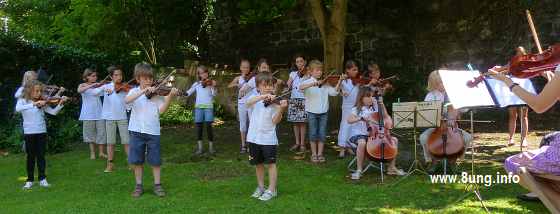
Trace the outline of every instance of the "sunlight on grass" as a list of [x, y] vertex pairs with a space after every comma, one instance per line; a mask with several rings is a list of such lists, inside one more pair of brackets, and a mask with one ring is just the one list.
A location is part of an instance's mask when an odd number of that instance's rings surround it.
[[[116, 171], [110, 174], [102, 172], [106, 163], [105, 159], [89, 160], [87, 146], [79, 143], [73, 151], [47, 156], [47, 170], [49, 182], [53, 184], [51, 188], [30, 192], [21, 191], [25, 179], [25, 155], [17, 154], [0, 157], [3, 167], [0, 173], [0, 188], [4, 190], [0, 194], [2, 213], [24, 213], [28, 212], [55, 213], [110, 213], [114, 212], [143, 213], [259, 213], [265, 210], [269, 213], [454, 213], [482, 213], [483, 210], [473, 194], [468, 194], [462, 201], [456, 202], [468, 193], [464, 184], [431, 184], [427, 176], [416, 174], [392, 186], [400, 177], [386, 176], [382, 185], [378, 169], [367, 171], [359, 182], [350, 180], [346, 166], [350, 158], [338, 159], [336, 149], [330, 143], [326, 150], [327, 164], [311, 164], [308, 159], [294, 161], [296, 154], [287, 150], [292, 144], [291, 135], [280, 135], [278, 197], [265, 203], [249, 197], [256, 185], [254, 167], [247, 164], [247, 154], [239, 154], [238, 129], [235, 123], [216, 128], [217, 156], [195, 156], [195, 131], [178, 127], [164, 129], [162, 133], [162, 183], [168, 194], [165, 198], [158, 198], [152, 194], [153, 182], [150, 168], [146, 167], [144, 178], [145, 195], [138, 199], [131, 198], [130, 194], [134, 187], [134, 179], [127, 167], [125, 155], [120, 145], [115, 159]], [[480, 188], [481, 194], [492, 213], [545, 213], [546, 209], [539, 203], [519, 202], [514, 196], [527, 192], [517, 184], [501, 184]], [[505, 148], [497, 146], [506, 135], [502, 133], [490, 134], [484, 133], [477, 141], [480, 150], [476, 157], [475, 172], [481, 174], [494, 174], [498, 171], [504, 173], [502, 159], [515, 152], [513, 148]], [[405, 168], [409, 166], [410, 157], [404, 155], [398, 159], [399, 166]], [[411, 154], [410, 139], [398, 139], [406, 144], [401, 154]], [[461, 171], [470, 171], [470, 158], [467, 154], [468, 159], [460, 165]], [[282, 124], [278, 133], [289, 133], [291, 126]], [[34, 201], [34, 203], [21, 203], [21, 201]]]

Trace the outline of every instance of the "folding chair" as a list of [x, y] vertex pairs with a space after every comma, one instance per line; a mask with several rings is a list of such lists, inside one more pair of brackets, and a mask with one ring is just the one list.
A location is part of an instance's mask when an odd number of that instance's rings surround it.
[[[366, 150], [365, 153], [367, 164], [363, 168], [362, 173], [365, 173], [368, 169], [373, 168], [380, 169], [381, 183], [385, 182], [384, 181], [384, 163], [389, 161], [383, 161], [377, 160], [370, 156]], [[348, 145], [349, 145], [356, 155], [354, 157], [349, 163], [347, 167], [350, 172], [356, 172], [357, 170], [357, 166], [356, 165], [358, 156], [357, 155], [357, 149], [358, 145], [350, 142], [351, 141], [347, 141]], [[377, 161], [378, 165], [374, 163], [376, 163]]]
[[[555, 195], [556, 197], [560, 197], [560, 176], [553, 175], [549, 174], [537, 174], [529, 172], [525, 167], [520, 167], [519, 171], [520, 171], [519, 175], [523, 180], [528, 187], [530, 191], [536, 194], [541, 201], [550, 212], [554, 214], [560, 214], [560, 203], [554, 200], [551, 195]], [[546, 184], [541, 181], [545, 181], [552, 184], [557, 186], [557, 189], [555, 190], [551, 188]]]

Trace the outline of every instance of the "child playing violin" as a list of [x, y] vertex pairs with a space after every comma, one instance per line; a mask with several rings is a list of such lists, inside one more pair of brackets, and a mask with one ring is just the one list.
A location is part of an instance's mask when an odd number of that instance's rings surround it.
[[208, 135], [209, 153], [214, 155], [215, 151], [213, 145], [213, 138], [212, 123], [214, 122], [213, 107], [213, 99], [216, 94], [216, 81], [209, 79], [209, 73], [207, 67], [200, 65], [197, 69], [198, 77], [199, 81], [195, 82], [190, 89], [185, 92], [188, 97], [196, 92], [196, 99], [194, 112], [195, 118], [195, 122], [197, 129], [197, 149], [195, 153], [197, 155], [203, 154], [203, 147], [202, 143], [203, 127], [205, 123]]
[[95, 145], [98, 145], [99, 157], [108, 158], [104, 151], [106, 142], [106, 134], [105, 121], [101, 118], [102, 110], [102, 104], [100, 98], [103, 94], [102, 83], [97, 83], [97, 72], [92, 69], [88, 68], [84, 70], [82, 77], [85, 82], [80, 84], [77, 91], [81, 94], [82, 102], [79, 120], [83, 122], [83, 141], [89, 144], [90, 150], [90, 159], [95, 159]]
[[338, 138], [338, 145], [340, 148], [339, 154], [339, 158], [345, 158], [345, 152], [348, 151], [352, 154], [352, 151], [348, 143], [350, 136], [350, 125], [347, 120], [350, 115], [352, 108], [356, 104], [356, 100], [361, 83], [351, 80], [360, 78], [358, 67], [357, 63], [352, 60], [348, 60], [345, 65], [345, 74], [342, 75], [340, 84], [337, 90], [341, 93], [343, 98], [342, 105], [342, 115], [339, 129]]
[[[366, 144], [370, 137], [369, 132], [377, 130], [376, 118], [378, 110], [378, 106], [382, 106], [384, 112], [387, 112], [381, 99], [379, 105], [374, 98], [375, 92], [371, 87], [365, 86], [360, 86], [357, 101], [351, 111], [350, 115], [346, 119], [350, 126], [350, 138], [349, 140], [352, 144], [357, 145], [357, 170], [350, 175], [353, 180], [359, 180], [361, 177], [363, 169], [363, 163], [368, 154], [366, 154]], [[387, 173], [389, 175], [397, 175], [401, 176], [406, 174], [401, 169], [396, 168], [396, 158], [393, 158], [390, 163]], [[388, 114], [384, 114], [384, 127], [388, 130], [392, 127], [391, 118]], [[398, 145], [398, 141], [395, 137], [391, 137], [391, 141]]]
[[103, 102], [101, 118], [105, 123], [107, 142], [107, 165], [104, 171], [108, 173], [113, 171], [114, 166], [113, 162], [114, 158], [114, 152], [116, 140], [117, 127], [119, 132], [121, 144], [124, 145], [124, 149], [128, 158], [129, 150], [129, 138], [125, 99], [127, 93], [123, 91], [117, 92], [116, 86], [122, 83], [123, 75], [122, 69], [115, 66], [109, 66], [108, 71], [111, 76], [112, 82], [101, 87], [105, 91], [104, 96], [104, 102]]
[[[325, 157], [323, 156], [324, 144], [326, 137], [327, 122], [328, 116], [329, 103], [328, 96], [337, 96], [338, 94], [337, 90], [331, 86], [327, 84], [325, 80], [321, 80], [323, 65], [319, 60], [312, 60], [309, 64], [309, 72], [311, 77], [300, 84], [299, 89], [304, 92], [305, 100], [305, 109], [307, 113], [309, 132], [310, 145], [312, 154], [311, 159], [312, 163], [322, 163], [326, 161]], [[336, 88], [339, 87], [341, 81], [339, 78]]]
[[[255, 165], [258, 186], [251, 197], [256, 198], [262, 201], [267, 201], [277, 196], [277, 169], [276, 165], [278, 141], [276, 134], [276, 125], [281, 121], [283, 113], [288, 105], [286, 100], [283, 100], [278, 103], [273, 103], [267, 106], [266, 102], [276, 98], [273, 94], [275, 86], [275, 78], [269, 73], [261, 73], [256, 76], [256, 82], [260, 93], [251, 97], [246, 103], [247, 107], [252, 109], [251, 118], [247, 139], [249, 146], [249, 161], [251, 165]], [[265, 165], [269, 166], [268, 167], [269, 187], [265, 190], [264, 178], [265, 176]]]
[[143, 165], [146, 159], [151, 166], [154, 180], [154, 195], [161, 197], [166, 196], [161, 184], [161, 167], [160, 126], [159, 115], [164, 113], [168, 108], [173, 97], [177, 95], [178, 91], [176, 88], [172, 88], [167, 96], [163, 97], [156, 94], [153, 97], [149, 98], [144, 94], [156, 92], [157, 88], [152, 86], [153, 82], [153, 69], [149, 64], [139, 63], [135, 67], [134, 72], [135, 80], [139, 83], [139, 87], [131, 89], [125, 98], [125, 102], [131, 105], [131, 115], [128, 129], [130, 133], [130, 153], [128, 159], [129, 164], [133, 165], [136, 185], [131, 197], [140, 197], [143, 193], [143, 174], [144, 170]]
[[[450, 104], [447, 97], [444, 86], [438, 71], [436, 70], [430, 73], [429, 75], [427, 88], [429, 92], [425, 97], [424, 101], [440, 101], [444, 103], [444, 114], [451, 115], [459, 115], [459, 111], [453, 108]], [[423, 132], [420, 136], [420, 142], [423, 148], [425, 161], [432, 164], [431, 168], [428, 171], [433, 174], [437, 169], [438, 164], [438, 160], [431, 154], [428, 148], [428, 139], [431, 134], [435, 131], [435, 128], [429, 128]], [[469, 133], [461, 129], [459, 129], [463, 137], [465, 144], [466, 149], [469, 145], [473, 138]], [[455, 127], [455, 123], [453, 120], [449, 120], [446, 122]], [[454, 164], [454, 160], [450, 160], [450, 164]]]
[[310, 77], [309, 76], [305, 67], [306, 63], [305, 59], [303, 55], [297, 54], [294, 59], [293, 65], [287, 82], [287, 86], [291, 91], [291, 95], [289, 103], [288, 110], [287, 121], [292, 122], [293, 126], [295, 140], [295, 144], [289, 150], [294, 151], [299, 148], [299, 150], [301, 153], [305, 152], [305, 141], [306, 129], [307, 115], [305, 111], [305, 97], [302, 91], [299, 90], [299, 86], [301, 82]]
[[27, 180], [23, 188], [28, 189], [32, 188], [34, 177], [35, 165], [37, 165], [39, 174], [38, 178], [40, 187], [49, 187], [50, 185], [46, 179], [46, 165], [45, 154], [47, 142], [47, 131], [44, 113], [48, 113], [55, 116], [62, 108], [64, 103], [67, 99], [67, 97], [62, 97], [59, 103], [54, 108], [48, 105], [46, 100], [41, 99], [44, 85], [36, 80], [31, 80], [26, 83], [21, 98], [18, 99], [15, 110], [21, 113], [23, 118], [23, 128], [25, 143], [25, 150], [27, 154]]
[[27, 84], [27, 83], [37, 79], [37, 74], [35, 71], [29, 70], [31, 71], [27, 71], [24, 73], [21, 85], [16, 91], [14, 95], [15, 98], [18, 99], [23, 97], [23, 91]]
[[238, 117], [240, 129], [241, 139], [241, 144], [240, 153], [242, 154], [247, 152], [246, 140], [246, 136], [249, 122], [249, 113], [247, 108], [245, 104], [248, 95], [244, 96], [241, 96], [240, 90], [249, 80], [251, 78], [250, 63], [248, 60], [244, 59], [241, 62], [240, 67], [241, 75], [236, 77], [227, 87], [230, 88], [236, 87], [239, 89], [238, 94]]

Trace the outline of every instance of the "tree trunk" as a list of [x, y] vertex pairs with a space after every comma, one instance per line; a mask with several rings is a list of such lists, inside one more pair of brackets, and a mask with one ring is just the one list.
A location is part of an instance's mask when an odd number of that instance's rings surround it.
[[[314, 19], [319, 29], [323, 43], [324, 70], [323, 73], [329, 73], [334, 70], [338, 74], [343, 73], [344, 54], [346, 30], [347, 0], [333, 0], [330, 11], [327, 9], [322, 0], [309, 0], [309, 1]], [[341, 112], [342, 98], [337, 96], [338, 97], [331, 97], [329, 107], [329, 117], [328, 124], [329, 130], [337, 130], [341, 119]], [[333, 136], [335, 140], [337, 138]]]

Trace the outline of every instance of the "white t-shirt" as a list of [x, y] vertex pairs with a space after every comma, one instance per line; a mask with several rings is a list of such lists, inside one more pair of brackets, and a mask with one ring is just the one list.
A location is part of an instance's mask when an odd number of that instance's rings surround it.
[[279, 105], [271, 105], [267, 107], [264, 106], [264, 102], [262, 100], [252, 105], [252, 111], [250, 116], [250, 120], [249, 127], [247, 135], [247, 141], [253, 143], [261, 145], [278, 145], [278, 141], [276, 133], [276, 124], [274, 124], [272, 120], [274, 116], [278, 111]]
[[111, 94], [104, 93], [104, 99], [102, 109], [102, 114], [101, 118], [105, 120], [127, 120], [125, 98], [127, 93], [123, 91], [116, 93], [114, 83], [110, 83], [103, 86], [103, 90], [110, 89], [113, 91]]
[[430, 91], [425, 97], [424, 101], [441, 101], [443, 102], [445, 98], [445, 94], [441, 92], [438, 90], [432, 90], [434, 91]]
[[298, 71], [292, 71], [289, 75], [289, 76], [292, 80], [291, 91], [291, 98], [305, 98], [304, 93], [300, 90], [299, 89], [299, 85], [305, 80], [310, 77], [306, 76], [301, 77], [298, 75]]
[[343, 100], [342, 105], [344, 107], [351, 107], [356, 105], [356, 101], [358, 94], [359, 90], [359, 86], [358, 85], [354, 85], [350, 79], [346, 79], [341, 82], [341, 87], [342, 91], [348, 93], [348, 96], [343, 96]]
[[[359, 121], [352, 124], [351, 125], [351, 136], [364, 135], [368, 135], [367, 131], [368, 127], [365, 121]], [[362, 110], [358, 115], [357, 108], [358, 107], [353, 107], [352, 110], [352, 115], [354, 115], [360, 118], [362, 117], [365, 118], [371, 118], [374, 113], [377, 112], [375, 105], [370, 107], [362, 106]]]
[[[315, 86], [304, 89], [305, 103], [305, 111], [313, 113], [318, 114], [327, 113], [329, 106], [329, 96], [334, 96], [338, 95], [337, 91], [332, 87], [326, 84], [321, 87]], [[300, 85], [312, 83], [318, 81], [314, 77], [310, 77], [310, 78], [302, 82]]]
[[[140, 133], [148, 134], [153, 135], [160, 135], [159, 107], [164, 103], [164, 97], [159, 96], [155, 96], [149, 99], [143, 94], [131, 103], [131, 113], [128, 130]], [[137, 87], [130, 90], [128, 96], [138, 93], [141, 89]]]
[[100, 87], [96, 88], [90, 88], [85, 91], [81, 93], [82, 101], [81, 110], [79, 120], [83, 121], [86, 120], [100, 120], [101, 118], [102, 108], [102, 104], [100, 98], [103, 94], [103, 87]]
[[17, 90], [14, 95], [14, 98], [18, 99], [23, 97], [23, 90], [24, 90], [23, 86], [20, 86]]
[[238, 95], [238, 104], [240, 105], [245, 103], [248, 95], [250, 94], [245, 95], [244, 97], [240, 97], [241, 88], [249, 81], [245, 81], [245, 79], [240, 76], [238, 79], [238, 90], [239, 88]]
[[211, 86], [203, 87], [201, 83], [198, 81], [193, 84], [190, 89], [185, 92], [188, 96], [189, 96], [196, 92], [196, 96], [195, 107], [198, 108], [213, 108], [213, 98], [216, 94], [216, 92], [215, 88]]
[[245, 95], [245, 101], [247, 101], [249, 97], [259, 94], [258, 93], [256, 85], [256, 76], [253, 76], [246, 84], [250, 89], [251, 87], [251, 91], [249, 92]]
[[55, 115], [62, 109], [63, 105], [58, 105], [54, 108], [49, 106], [45, 106], [41, 108], [34, 106], [33, 102], [23, 98], [19, 98], [17, 102], [15, 110], [21, 113], [23, 118], [23, 126], [24, 134], [39, 134], [47, 132], [45, 119], [44, 116], [44, 111], [52, 115]]

